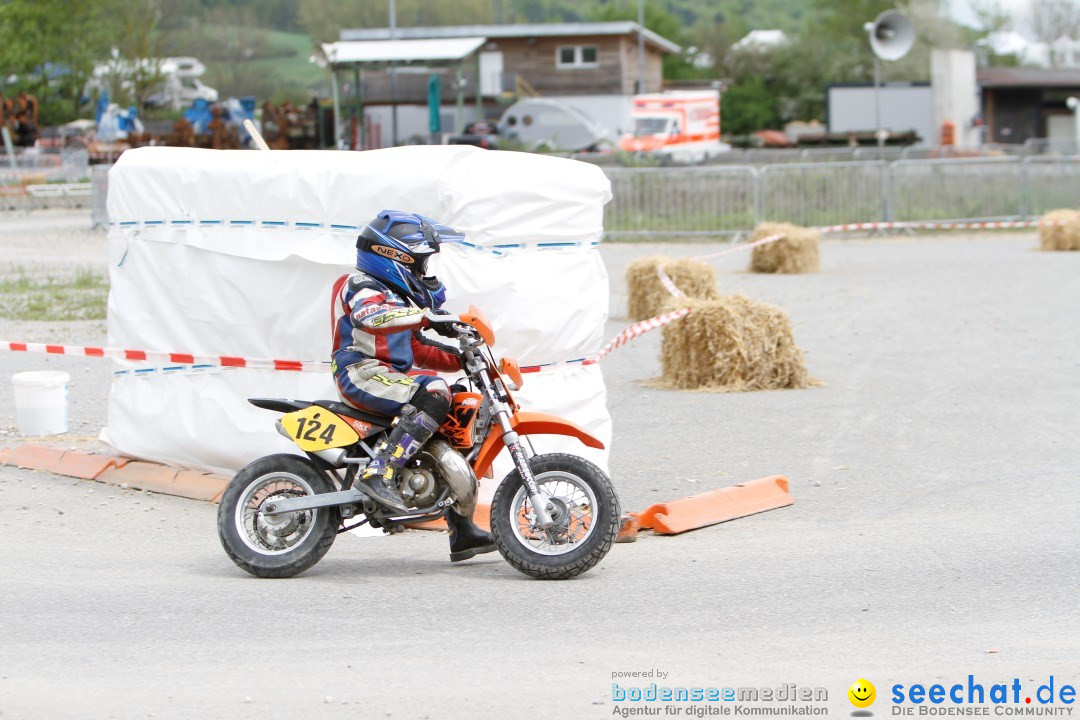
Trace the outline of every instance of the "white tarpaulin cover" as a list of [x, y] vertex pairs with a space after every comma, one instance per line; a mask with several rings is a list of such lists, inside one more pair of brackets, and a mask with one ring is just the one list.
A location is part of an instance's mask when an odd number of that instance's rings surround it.
[[[330, 293], [334, 281], [353, 267], [357, 231], [381, 209], [407, 210], [430, 216], [465, 232], [472, 247], [445, 246], [433, 265], [448, 288], [448, 309], [459, 312], [474, 303], [488, 314], [496, 334], [495, 356], [516, 357], [523, 366], [583, 358], [599, 349], [608, 309], [608, 277], [596, 247], [602, 234], [603, 205], [610, 199], [609, 183], [599, 168], [579, 162], [536, 155], [446, 146], [417, 146], [365, 152], [311, 151], [222, 151], [147, 147], [125, 152], [109, 175], [110, 258], [109, 346], [204, 355], [326, 361], [330, 352]], [[117, 376], [112, 385], [103, 439], [122, 453], [149, 460], [214, 471], [234, 471], [265, 453], [298, 451], [274, 430], [275, 414], [247, 404], [247, 397], [337, 398], [330, 374], [234, 369], [171, 372], [151, 371], [137, 363], [122, 363], [123, 369], [145, 371]], [[607, 444], [611, 435], [604, 383], [598, 365], [561, 367], [527, 375], [519, 399], [524, 409], [561, 415], [585, 427]], [[537, 442], [537, 450], [581, 453], [606, 468], [606, 452], [588, 450], [575, 439], [565, 438]], [[480, 494], [489, 497], [494, 485], [488, 482]], [[496, 467], [496, 479], [510, 467]]]

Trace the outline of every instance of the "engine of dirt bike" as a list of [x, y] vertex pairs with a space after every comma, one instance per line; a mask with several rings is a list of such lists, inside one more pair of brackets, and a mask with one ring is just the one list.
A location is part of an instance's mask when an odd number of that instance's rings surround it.
[[405, 501], [411, 506], [417, 508], [429, 507], [439, 500], [445, 487], [449, 490], [449, 495], [454, 501], [454, 508], [459, 514], [470, 516], [475, 509], [477, 498], [477, 479], [465, 458], [444, 439], [435, 437], [399, 474], [398, 487]]

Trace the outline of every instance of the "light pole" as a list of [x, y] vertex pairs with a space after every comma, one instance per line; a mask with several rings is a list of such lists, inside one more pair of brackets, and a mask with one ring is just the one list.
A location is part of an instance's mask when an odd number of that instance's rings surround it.
[[[391, 131], [392, 143], [393, 147], [398, 145], [398, 125], [397, 102], [397, 80], [396, 65], [391, 63], [390, 71], [391, 89], [391, 98], [392, 126]], [[395, 0], [389, 0], [389, 13], [390, 41], [397, 40], [396, 5]]]
[[1074, 152], [1080, 152], [1080, 98], [1073, 96], [1069, 96], [1066, 101], [1067, 108], [1073, 112], [1074, 118], [1074, 144], [1075, 142]]
[[644, 0], [638, 0], [638, 23], [639, 27], [638, 38], [638, 70], [637, 93], [642, 94], [646, 92], [645, 77], [645, 71], [644, 24]]
[[905, 56], [911, 49], [915, 41], [914, 28], [907, 16], [897, 10], [889, 10], [882, 13], [872, 22], [863, 25], [869, 36], [869, 42], [874, 55], [874, 84], [876, 132], [880, 166], [881, 184], [882, 220], [887, 222], [890, 218], [888, 184], [889, 180], [884, 149], [887, 132], [883, 127], [883, 119], [881, 89], [881, 60], [895, 61]]
[[902, 13], [896, 10], [889, 10], [882, 13], [872, 22], [865, 23], [863, 27], [868, 34], [870, 44], [874, 57], [875, 114], [877, 142], [879, 153], [882, 157], [887, 133], [883, 127], [881, 88], [881, 60], [894, 61], [901, 59], [911, 50], [915, 40], [914, 29], [909, 19]]

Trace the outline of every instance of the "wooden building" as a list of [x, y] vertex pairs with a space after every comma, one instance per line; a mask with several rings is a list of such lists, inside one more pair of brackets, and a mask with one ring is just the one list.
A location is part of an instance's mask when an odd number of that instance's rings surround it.
[[[662, 56], [681, 51], [678, 45], [632, 21], [616, 22], [398, 28], [395, 37], [400, 40], [470, 38], [484, 38], [485, 42], [476, 53], [466, 72], [467, 95], [475, 97], [477, 90], [484, 101], [517, 95], [529, 89], [542, 96], [591, 95], [628, 95], [662, 90]], [[391, 102], [388, 70], [364, 72], [363, 91], [366, 105]], [[341, 30], [340, 41], [345, 42], [390, 40], [390, 29]], [[399, 70], [398, 102], [426, 102], [426, 87], [403, 86]], [[643, 36], [645, 56], [644, 88], [638, 91], [638, 35]], [[452, 94], [453, 88], [443, 90]]]
[[[443, 127], [459, 131], [465, 123], [478, 119], [497, 120], [508, 105], [524, 97], [544, 97], [569, 104], [617, 133], [628, 128], [631, 97], [639, 92], [658, 92], [663, 88], [663, 56], [682, 51], [678, 45], [632, 21], [611, 22], [398, 28], [392, 43], [389, 28], [343, 29], [338, 42], [321, 46], [340, 93], [342, 111], [363, 107], [366, 147], [385, 145], [392, 106], [401, 139], [424, 134], [421, 121], [433, 92], [438, 92], [444, 115]], [[439, 53], [440, 44], [475, 48], [462, 55]], [[403, 50], [411, 44], [416, 45], [418, 58], [409, 60]], [[383, 128], [378, 141], [370, 141], [372, 127]], [[427, 60], [420, 56], [429, 51], [439, 55], [439, 62]], [[354, 64], [340, 60], [346, 57], [366, 58]], [[643, 49], [643, 76], [638, 48]]]
[[1027, 67], [980, 68], [976, 74], [982, 97], [982, 113], [986, 126], [986, 142], [1020, 144], [1030, 139], [1041, 138], [1066, 141], [1075, 140], [1074, 114], [1065, 105], [1070, 96], [1080, 97], [1080, 70], [1074, 69], [1053, 70]]

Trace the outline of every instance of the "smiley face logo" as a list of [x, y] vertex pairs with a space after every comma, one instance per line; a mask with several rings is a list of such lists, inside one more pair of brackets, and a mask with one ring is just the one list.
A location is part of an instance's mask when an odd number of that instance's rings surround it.
[[873, 704], [876, 697], [876, 690], [873, 684], [865, 679], [859, 679], [848, 688], [848, 696], [851, 703], [858, 708], [866, 708]]

